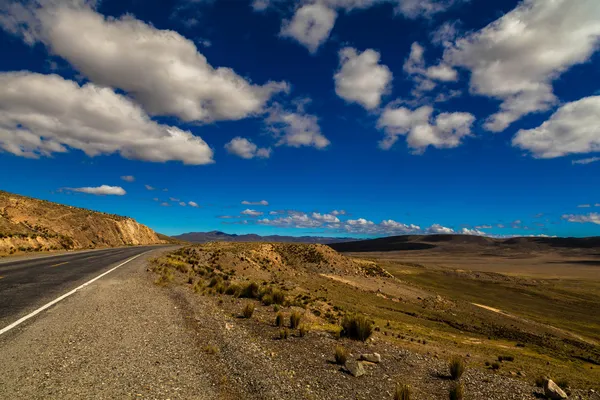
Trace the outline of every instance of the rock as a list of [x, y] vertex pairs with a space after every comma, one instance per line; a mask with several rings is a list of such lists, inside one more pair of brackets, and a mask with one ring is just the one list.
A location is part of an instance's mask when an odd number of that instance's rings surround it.
[[560, 400], [567, 399], [568, 397], [564, 391], [554, 382], [549, 379], [545, 381], [544, 388], [544, 392], [545, 396], [551, 400]]
[[360, 356], [360, 360], [367, 361], [373, 363], [380, 363], [381, 361], [381, 355], [378, 353], [368, 353], [364, 354], [361, 354]]
[[355, 377], [359, 377], [365, 374], [365, 371], [362, 363], [358, 361], [352, 360], [350, 360], [346, 362], [345, 366], [348, 371]]

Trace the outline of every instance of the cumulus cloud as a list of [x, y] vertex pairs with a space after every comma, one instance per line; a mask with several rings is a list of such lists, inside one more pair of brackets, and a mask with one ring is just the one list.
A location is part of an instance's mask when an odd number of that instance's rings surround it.
[[189, 201], [187, 204], [192, 207], [197, 208], [199, 208], [199, 206], [196, 202], [192, 201]]
[[425, 66], [424, 53], [424, 48], [419, 43], [415, 42], [411, 46], [411, 50], [408, 58], [405, 62], [403, 67], [404, 71], [411, 75], [415, 75], [423, 78], [445, 82], [457, 81], [458, 77], [457, 71], [450, 66], [442, 62], [440, 64], [428, 67]]
[[69, 148], [80, 150], [90, 157], [101, 155], [118, 154], [125, 158], [155, 162], [180, 161], [185, 164], [198, 165], [212, 163], [213, 150], [199, 137], [175, 127], [156, 123], [137, 105], [124, 96], [117, 94], [113, 90], [90, 83], [81, 86], [77, 83], [55, 75], [45, 75], [28, 72], [0, 72], [0, 149], [18, 156], [33, 158], [68, 152]]
[[70, 188], [65, 188], [71, 191], [91, 194], [98, 195], [116, 195], [121, 196], [126, 194], [126, 191], [122, 187], [114, 186], [102, 185], [98, 187], [92, 187]]
[[512, 141], [513, 146], [529, 151], [535, 158], [553, 158], [571, 154], [580, 154], [600, 151], [600, 96], [591, 96], [561, 106], [550, 118], [537, 128], [525, 130], [519, 130]]
[[[274, 94], [289, 90], [286, 82], [268, 82], [263, 85], [256, 85], [238, 75], [231, 68], [211, 66], [192, 41], [171, 30], [160, 30], [139, 20], [128, 14], [119, 18], [106, 17], [96, 12], [90, 3], [82, 0], [67, 2], [29, 0], [26, 6], [27, 13], [16, 7], [5, 7], [7, 15], [0, 19], [0, 23], [7, 31], [23, 35], [26, 41], [44, 43], [52, 53], [65, 59], [79, 71], [95, 83], [125, 90], [152, 115], [169, 115], [176, 116], [185, 121], [198, 121], [237, 120], [262, 112], [265, 105]], [[44, 6], [36, 7], [40, 2]]]
[[268, 116], [265, 120], [268, 130], [274, 134], [278, 139], [277, 146], [283, 145], [293, 147], [311, 146], [318, 149], [322, 149], [329, 146], [330, 142], [321, 132], [317, 117], [313, 115], [305, 113], [303, 106], [299, 104], [296, 111], [289, 111], [284, 109], [279, 105], [275, 105], [268, 110]]
[[327, 223], [339, 223], [340, 221], [335, 215], [331, 214], [322, 214], [314, 212], [311, 215], [313, 219]]
[[414, 149], [415, 153], [422, 153], [429, 145], [439, 148], [452, 148], [460, 145], [462, 138], [471, 135], [471, 127], [475, 119], [472, 114], [463, 112], [445, 113], [439, 113], [434, 119], [432, 116], [433, 108], [429, 106], [423, 106], [413, 111], [404, 107], [387, 107], [378, 120], [377, 128], [385, 130], [385, 137], [380, 143], [380, 147], [386, 150], [391, 148], [401, 134], [407, 137], [407, 143], [410, 148]]
[[590, 223], [599, 224], [600, 226], [600, 213], [590, 213], [588, 214], [579, 215], [571, 214], [567, 214], [562, 216], [562, 219], [569, 221], [567, 222], [582, 223]]
[[167, 202], [163, 202], [159, 205], [165, 207], [170, 207], [171, 205], [171, 204]]
[[307, 48], [311, 53], [315, 53], [320, 46], [327, 40], [334, 25], [337, 16], [337, 12], [321, 3], [316, 3], [312, 4], [306, 4], [298, 8], [295, 12], [291, 20], [284, 20], [282, 26], [280, 34], [285, 37], [289, 37], [294, 39]]
[[486, 236], [487, 234], [481, 230], [475, 229], [462, 228], [460, 232], [462, 234], [467, 235], [482, 236]]
[[333, 210], [330, 214], [337, 216], [340, 215], [346, 215], [347, 212], [344, 210]]
[[496, 98], [502, 100], [500, 111], [490, 117], [484, 127], [491, 131], [501, 131], [526, 114], [550, 109], [557, 101], [552, 88], [552, 81], [574, 65], [585, 62], [597, 48], [600, 35], [600, 10], [597, 0], [553, 0], [524, 0], [510, 12], [482, 29], [460, 38], [446, 48], [443, 59], [447, 64], [466, 68], [471, 71], [470, 89], [473, 93]]
[[147, 190], [152, 191], [156, 189], [150, 185], [146, 184], [144, 186]]
[[177, 198], [171, 197], [169, 197], [169, 200], [175, 202], [180, 202], [181, 200]]
[[239, 137], [235, 137], [223, 147], [231, 154], [233, 154], [245, 159], [260, 158], [270, 158], [271, 148], [258, 148], [258, 146], [249, 140], [245, 138]]
[[573, 164], [575, 165], [576, 164], [584, 165], [600, 161], [600, 157], [589, 157], [591, 158], [586, 158], [577, 160], [573, 160], [572, 163]]
[[247, 209], [243, 211], [242, 210], [241, 214], [253, 217], [255, 217], [263, 215], [263, 212], [258, 211], [250, 209]]
[[133, 182], [135, 181], [135, 177], [130, 175], [125, 175], [127, 176], [121, 176], [121, 179], [127, 182]]
[[263, 225], [279, 227], [302, 228], [307, 228], [320, 227], [323, 222], [312, 219], [309, 215], [305, 214], [294, 214], [286, 217], [282, 217], [273, 219], [268, 219], [266, 218], [258, 220], [257, 223]]
[[439, 224], [432, 224], [426, 231], [427, 233], [432, 234], [451, 234], [455, 233], [453, 229], [451, 228], [445, 227]]
[[475, 229], [490, 229], [494, 228], [490, 225], [478, 225], [480, 226], [475, 226]]
[[269, 202], [265, 200], [258, 201], [254, 202], [245, 200], [240, 203], [243, 205], [251, 205], [258, 206], [256, 205], [264, 206], [268, 206], [269, 204]]
[[345, 47], [339, 51], [340, 65], [339, 69], [334, 76], [336, 94], [348, 102], [355, 102], [370, 110], [379, 107], [382, 96], [391, 90], [392, 73], [387, 66], [379, 64], [380, 58], [380, 54], [376, 51], [372, 49], [368, 49], [360, 53], [355, 49], [351, 47]]
[[180, 204], [179, 205], [183, 207], [184, 207], [188, 204], [187, 203], [182, 201], [178, 203]]

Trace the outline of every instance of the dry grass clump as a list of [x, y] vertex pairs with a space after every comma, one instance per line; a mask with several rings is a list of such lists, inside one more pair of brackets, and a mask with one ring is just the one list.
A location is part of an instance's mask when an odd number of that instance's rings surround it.
[[499, 370], [500, 368], [500, 363], [496, 362], [492, 362], [494, 363], [491, 363], [491, 369], [494, 370]]
[[207, 354], [213, 354], [213, 355], [218, 353], [219, 351], [218, 347], [217, 347], [213, 345], [207, 345], [204, 350], [205, 350]]
[[348, 357], [348, 352], [344, 347], [340, 346], [336, 346], [334, 355], [336, 364], [343, 365], [345, 365], [346, 362]]
[[302, 314], [296, 311], [295, 311], [291, 313], [290, 318], [290, 327], [291, 329], [295, 329], [299, 327], [301, 319], [302, 319]]
[[227, 288], [226, 287], [225, 294], [230, 295], [237, 297], [239, 297], [242, 291], [242, 287], [240, 285], [236, 284], [230, 284]]
[[260, 289], [259, 285], [255, 282], [250, 282], [252, 283], [247, 284], [242, 290], [239, 296], [239, 297], [244, 298], [249, 298], [256, 299], [260, 298], [261, 292], [260, 294]]
[[310, 329], [306, 324], [301, 324], [298, 329], [299, 335], [300, 337], [304, 337], [308, 333]]
[[411, 393], [410, 388], [410, 386], [406, 384], [398, 384], [396, 387], [394, 394], [394, 400], [410, 400]]
[[459, 380], [463, 374], [466, 368], [465, 363], [463, 359], [459, 357], [455, 357], [450, 361], [449, 365], [450, 375], [453, 380]]
[[506, 361], [510, 362], [514, 361], [514, 356], [506, 355], [501, 355], [499, 356], [498, 357], [498, 361], [501, 362]]
[[462, 400], [464, 397], [464, 388], [463, 384], [459, 382], [460, 383], [457, 383], [450, 389], [449, 394], [449, 399], [452, 400]]
[[284, 325], [284, 315], [280, 312], [278, 312], [276, 316], [275, 323], [276, 326], [279, 327], [283, 327]]
[[284, 328], [280, 330], [280, 339], [287, 339], [289, 336], [289, 330], [286, 328]]
[[244, 318], [251, 318], [253, 314], [255, 309], [255, 305], [252, 303], [247, 303], [244, 308], [242, 312]]
[[342, 320], [342, 325], [341, 336], [348, 337], [352, 339], [358, 340], [365, 341], [370, 337], [373, 331], [373, 322], [369, 320], [364, 316], [360, 315], [345, 315]]

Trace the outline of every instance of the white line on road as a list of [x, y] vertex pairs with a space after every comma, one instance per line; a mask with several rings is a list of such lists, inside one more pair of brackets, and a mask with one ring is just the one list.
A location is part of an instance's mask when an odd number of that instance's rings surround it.
[[149, 252], [150, 250], [143, 253], [137, 255], [129, 259], [83, 284], [63, 295], [39, 308], [27, 315], [23, 317], [11, 324], [0, 330], [0, 335], [4, 334], [22, 323], [43, 311], [55, 304], [66, 298], [70, 296], [79, 290], [87, 286], [106, 275], [120, 267], [141, 256]]

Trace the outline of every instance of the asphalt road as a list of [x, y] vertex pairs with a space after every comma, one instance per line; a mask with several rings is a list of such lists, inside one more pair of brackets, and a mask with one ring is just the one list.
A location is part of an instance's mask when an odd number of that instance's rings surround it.
[[0, 263], [0, 330], [27, 314], [93, 278], [105, 271], [134, 256], [158, 247], [156, 246], [140, 246], [64, 254], [41, 258], [22, 259]]

